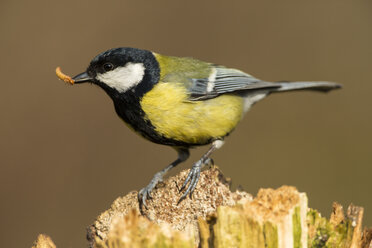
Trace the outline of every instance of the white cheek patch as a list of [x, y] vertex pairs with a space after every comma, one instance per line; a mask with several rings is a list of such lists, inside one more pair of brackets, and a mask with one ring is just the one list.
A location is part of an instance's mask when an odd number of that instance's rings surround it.
[[119, 67], [111, 71], [106, 72], [101, 74], [97, 74], [96, 78], [107, 85], [121, 93], [126, 91], [132, 87], [140, 83], [142, 80], [145, 73], [145, 66], [141, 63], [128, 63], [123, 67]]

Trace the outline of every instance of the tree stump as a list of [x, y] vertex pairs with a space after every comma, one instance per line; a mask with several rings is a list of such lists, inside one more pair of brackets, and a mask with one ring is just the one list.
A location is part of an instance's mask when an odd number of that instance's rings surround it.
[[[187, 198], [179, 204], [176, 204], [180, 196], [179, 189], [187, 175], [188, 169], [168, 179], [153, 191], [151, 200], [147, 202], [148, 209], [139, 209], [137, 197], [137, 192], [132, 192], [115, 200], [110, 208], [101, 214], [92, 225], [88, 227], [88, 239], [90, 248], [163, 247], [242, 247], [261, 248], [272, 247], [278, 248], [331, 247], [372, 248], [372, 229], [362, 229], [363, 208], [350, 205], [345, 216], [341, 205], [334, 203], [332, 215], [329, 220], [323, 217], [315, 210], [308, 208], [306, 194], [298, 192], [293, 186], [283, 186], [277, 189], [261, 189], [255, 198], [243, 191], [230, 192], [230, 180], [224, 177], [219, 169], [215, 166], [202, 172], [199, 183], [191, 199]], [[50, 246], [45, 246], [46, 235], [38, 239], [33, 248], [55, 247], [50, 239]]]

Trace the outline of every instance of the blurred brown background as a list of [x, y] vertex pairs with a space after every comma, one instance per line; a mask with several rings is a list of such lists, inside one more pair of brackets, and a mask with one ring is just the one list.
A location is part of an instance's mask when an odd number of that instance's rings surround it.
[[[143, 1], [4, 1], [0, 2], [0, 70], [1, 76], [0, 105], [1, 111], [0, 134], [0, 220], [1, 247], [29, 247], [39, 233], [48, 233], [59, 247], [86, 247], [85, 227], [117, 197], [146, 185], [154, 174], [175, 158], [176, 154], [172, 149], [150, 143], [133, 134], [116, 115], [111, 101], [101, 89], [88, 85], [70, 87], [57, 79], [54, 72], [56, 66], [61, 66], [64, 72], [74, 75], [83, 71], [94, 56], [111, 47], [128, 46], [148, 49], [169, 55], [189, 56], [243, 70], [265, 80], [325, 80], [343, 83], [344, 89], [327, 94], [303, 92], [274, 95], [256, 105], [227, 141], [223, 148], [214, 154], [214, 160], [233, 181], [235, 186], [241, 185], [254, 195], [260, 187], [277, 187], [284, 184], [293, 185], [308, 194], [310, 206], [329, 216], [333, 200], [346, 205], [352, 203], [365, 207], [365, 224], [372, 226], [371, 174], [372, 170], [371, 94], [372, 84], [372, 2], [359, 0], [299, 1], [295, 0], [243, 1]], [[202, 148], [194, 151], [191, 159], [178, 169], [188, 168], [207, 148]]]

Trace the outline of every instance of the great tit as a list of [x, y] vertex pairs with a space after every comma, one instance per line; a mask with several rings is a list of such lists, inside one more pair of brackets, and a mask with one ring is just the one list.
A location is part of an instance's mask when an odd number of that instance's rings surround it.
[[133, 130], [145, 138], [155, 143], [170, 146], [178, 152], [178, 158], [162, 170], [156, 173], [148, 185], [139, 191], [138, 197], [140, 204], [146, 207], [146, 201], [151, 198], [151, 192], [169, 170], [188, 159], [190, 148], [210, 144], [210, 148], [198, 161], [194, 163], [180, 191], [184, 191], [178, 202], [184, 200], [187, 195], [191, 196], [198, 182], [202, 166], [210, 162], [210, 154], [224, 144], [224, 138], [230, 134], [251, 106], [272, 93], [297, 90], [312, 90], [326, 92], [340, 87], [340, 85], [332, 82], [269, 82], [258, 79], [242, 71], [186, 57], [176, 57], [166, 56], [146, 50], [126, 47], [111, 49], [96, 56], [90, 63], [86, 71], [72, 78], [75, 83], [83, 83], [88, 82], [98, 85], [112, 98], [118, 116]]

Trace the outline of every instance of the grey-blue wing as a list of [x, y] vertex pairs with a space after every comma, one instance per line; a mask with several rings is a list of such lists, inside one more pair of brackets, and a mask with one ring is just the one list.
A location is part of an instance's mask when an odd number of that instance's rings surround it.
[[221, 66], [216, 66], [212, 68], [212, 72], [208, 78], [192, 79], [192, 84], [189, 89], [190, 95], [189, 99], [193, 101], [198, 100], [204, 100], [212, 98], [222, 94], [246, 90], [254, 90], [274, 88], [279, 88], [280, 85], [273, 83], [262, 81], [254, 77], [239, 70], [235, 69], [226, 68]]

